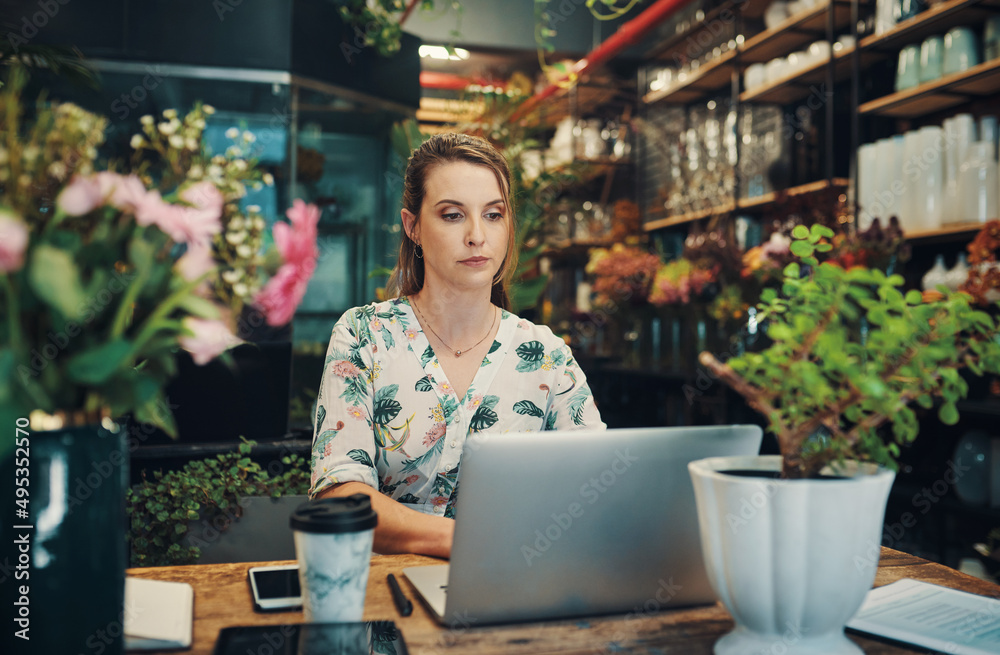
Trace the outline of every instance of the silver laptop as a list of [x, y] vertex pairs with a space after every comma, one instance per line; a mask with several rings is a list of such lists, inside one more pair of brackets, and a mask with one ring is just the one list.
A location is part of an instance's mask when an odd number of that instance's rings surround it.
[[468, 628], [486, 624], [614, 613], [644, 613], [715, 601], [703, 564], [692, 483], [686, 465], [691, 461], [705, 457], [758, 454], [763, 431], [757, 426], [739, 425], [503, 434], [470, 439], [462, 458], [451, 564], [404, 568], [405, 573], [439, 622]]

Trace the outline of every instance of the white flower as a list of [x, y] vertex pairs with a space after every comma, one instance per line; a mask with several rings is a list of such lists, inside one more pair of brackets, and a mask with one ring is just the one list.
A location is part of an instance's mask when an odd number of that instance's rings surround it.
[[242, 135], [243, 140], [248, 143], [252, 143], [256, 141], [256, 136], [252, 133], [248, 131], [244, 131]]
[[253, 252], [250, 246], [246, 244], [242, 244], [237, 247], [237, 254], [242, 258], [249, 258], [253, 253]]
[[240, 231], [238, 232], [230, 232], [226, 234], [226, 241], [231, 245], [235, 246], [246, 240], [247, 234], [245, 231]]
[[200, 118], [196, 118], [191, 124], [196, 128], [202, 130], [206, 127], [206, 123], [204, 119]]
[[143, 147], [146, 142], [144, 138], [140, 134], [136, 134], [132, 136], [130, 142], [130, 146], [134, 149], [138, 149]]
[[229, 229], [233, 231], [238, 231], [244, 229], [245, 226], [244, 221], [238, 214], [229, 223]]
[[242, 159], [237, 159], [232, 162], [233, 167], [237, 170], [241, 172], [247, 170], [248, 166], [246, 161]]
[[171, 135], [175, 133], [177, 128], [172, 122], [162, 122], [158, 124], [158, 129], [161, 134], [166, 135]]
[[199, 150], [199, 145], [198, 140], [192, 137], [187, 137], [184, 141], [185, 145], [188, 150], [195, 151]]
[[227, 148], [225, 154], [227, 157], [234, 158], [240, 157], [242, 155], [242, 151], [239, 147], [234, 145]]
[[145, 115], [140, 118], [140, 122], [142, 125], [151, 126], [154, 122], [154, 118], [150, 115]]
[[226, 163], [226, 158], [221, 155], [216, 155], [212, 157], [211, 162], [220, 166]]
[[258, 231], [263, 231], [266, 226], [265, 222], [262, 218], [258, 217], [254, 219], [254, 228]]
[[236, 197], [241, 198], [246, 195], [246, 190], [243, 184], [238, 183], [234, 185], [234, 193]]
[[162, 112], [164, 118], [171, 119], [171, 120], [177, 118], [177, 111], [174, 109], [167, 109]]
[[201, 106], [203, 111], [206, 115], [211, 115], [215, 113], [215, 108], [211, 105], [205, 104]]
[[33, 162], [40, 155], [40, 149], [36, 146], [30, 145], [25, 147], [23, 151], [23, 157], [25, 161], [29, 162]]
[[198, 179], [204, 176], [204, 168], [200, 165], [194, 165], [189, 169], [188, 173], [188, 177], [194, 179]]
[[169, 136], [168, 141], [171, 146], [175, 148], [183, 148], [185, 144], [185, 139], [181, 136], [177, 134], [172, 134], [174, 135]]
[[241, 282], [233, 285], [233, 291], [236, 295], [241, 297], [245, 297], [249, 292], [247, 285]]
[[67, 174], [67, 167], [62, 161], [54, 161], [48, 168], [49, 175], [61, 181]]
[[236, 139], [239, 135], [239, 130], [235, 126], [230, 128], [225, 131], [225, 136], [230, 139]]
[[254, 204], [246, 206], [246, 210], [251, 213], [258, 213], [261, 211], [261, 207], [258, 205]]
[[242, 271], [234, 269], [235, 270], [227, 270], [222, 273], [222, 277], [225, 281], [231, 285], [237, 283], [243, 276]]
[[214, 163], [208, 167], [208, 177], [215, 179], [219, 179], [223, 176], [223, 171], [221, 167]]
[[269, 186], [273, 186], [274, 182], [274, 176], [270, 173], [263, 173], [262, 179], [265, 184]]

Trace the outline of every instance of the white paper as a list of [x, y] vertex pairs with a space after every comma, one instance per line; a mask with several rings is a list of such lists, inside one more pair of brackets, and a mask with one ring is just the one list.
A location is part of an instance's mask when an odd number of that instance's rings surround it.
[[847, 624], [848, 628], [956, 655], [1000, 655], [1000, 597], [981, 596], [911, 579], [904, 579], [870, 591], [858, 612]]
[[131, 577], [126, 577], [125, 587], [124, 628], [126, 650], [189, 648], [192, 642], [193, 612], [193, 588], [190, 584]]

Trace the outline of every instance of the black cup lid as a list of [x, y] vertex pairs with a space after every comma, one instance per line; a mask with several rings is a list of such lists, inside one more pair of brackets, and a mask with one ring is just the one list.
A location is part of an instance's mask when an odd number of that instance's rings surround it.
[[377, 524], [377, 515], [372, 508], [370, 498], [364, 494], [355, 494], [345, 497], [332, 497], [313, 500], [298, 506], [290, 518], [290, 525], [292, 529], [304, 532], [329, 534], [359, 532], [374, 528]]

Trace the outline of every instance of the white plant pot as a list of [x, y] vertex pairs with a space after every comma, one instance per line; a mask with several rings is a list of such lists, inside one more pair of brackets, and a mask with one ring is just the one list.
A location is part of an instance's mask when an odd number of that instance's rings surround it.
[[862, 466], [862, 471], [845, 479], [793, 480], [732, 475], [722, 471], [780, 471], [781, 456], [703, 458], [689, 464], [697, 504], [703, 555], [711, 586], [736, 622], [736, 628], [715, 643], [716, 655], [781, 652], [787, 655], [863, 653], [844, 633], [844, 625], [858, 609], [873, 582], [878, 564], [885, 507], [895, 473], [882, 467]]

